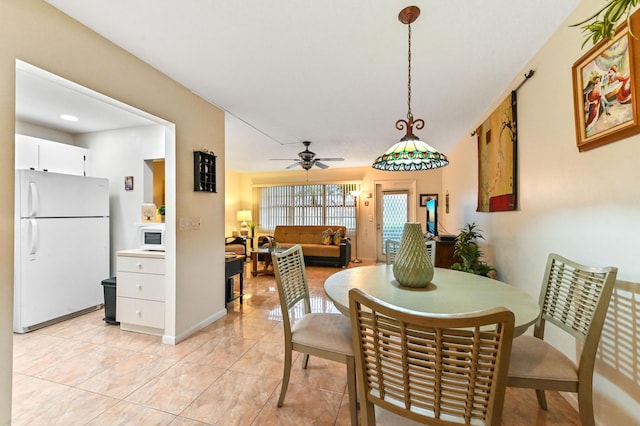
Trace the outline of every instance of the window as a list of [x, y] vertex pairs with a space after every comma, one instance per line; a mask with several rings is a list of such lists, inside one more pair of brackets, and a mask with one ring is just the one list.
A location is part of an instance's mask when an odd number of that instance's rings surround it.
[[350, 231], [355, 229], [356, 210], [353, 196], [351, 196], [350, 191], [357, 189], [357, 184], [310, 184], [302, 185], [263, 187], [258, 189], [258, 221], [261, 232], [272, 233], [277, 225], [317, 225], [338, 226], [343, 225]]

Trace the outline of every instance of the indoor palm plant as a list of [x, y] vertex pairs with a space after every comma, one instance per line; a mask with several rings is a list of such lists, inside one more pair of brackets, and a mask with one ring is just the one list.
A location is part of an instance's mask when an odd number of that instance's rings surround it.
[[484, 276], [495, 278], [496, 270], [485, 262], [481, 260], [483, 253], [479, 248], [476, 240], [483, 239], [482, 231], [478, 229], [475, 223], [471, 223], [462, 228], [456, 238], [454, 249], [454, 257], [460, 261], [455, 263], [450, 267], [452, 269]]

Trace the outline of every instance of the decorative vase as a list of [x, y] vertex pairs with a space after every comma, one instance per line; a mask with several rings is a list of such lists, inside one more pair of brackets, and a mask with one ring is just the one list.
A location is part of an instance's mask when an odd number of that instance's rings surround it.
[[429, 257], [423, 236], [421, 224], [417, 222], [407, 222], [404, 227], [403, 233], [401, 239], [392, 268], [394, 276], [400, 285], [408, 287], [425, 287], [431, 282], [434, 272], [433, 265]]

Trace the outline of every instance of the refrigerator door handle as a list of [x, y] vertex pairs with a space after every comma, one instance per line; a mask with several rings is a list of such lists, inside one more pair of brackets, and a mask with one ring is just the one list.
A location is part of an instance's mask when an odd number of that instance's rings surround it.
[[32, 217], [36, 215], [38, 211], [38, 190], [36, 182], [29, 182], [29, 206], [30, 210], [29, 212], [29, 216]]
[[39, 232], [38, 225], [36, 219], [29, 219], [29, 230], [28, 234], [29, 240], [29, 254], [32, 255], [36, 254], [37, 247], [39, 240]]

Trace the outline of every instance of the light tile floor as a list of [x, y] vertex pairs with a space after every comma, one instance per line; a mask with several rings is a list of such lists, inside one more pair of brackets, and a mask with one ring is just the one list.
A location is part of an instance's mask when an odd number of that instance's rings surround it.
[[[301, 370], [298, 354], [294, 354], [294, 365], [284, 406], [277, 409], [283, 363], [281, 315], [273, 276], [251, 277], [248, 263], [245, 275], [245, 297], [242, 306], [237, 299], [228, 305], [228, 315], [175, 346], [163, 345], [158, 337], [122, 331], [116, 326], [107, 325], [102, 321], [103, 311], [97, 311], [29, 333], [14, 335], [14, 360], [12, 425], [134, 425], [307, 425], [349, 425], [349, 416], [344, 365], [312, 357], [306, 370]], [[548, 393], [549, 411], [538, 410], [534, 391], [507, 389], [503, 425], [580, 425], [577, 413], [556, 393]], [[322, 286], [326, 277], [340, 269], [330, 267], [307, 267], [313, 311], [337, 312], [325, 295]]]

